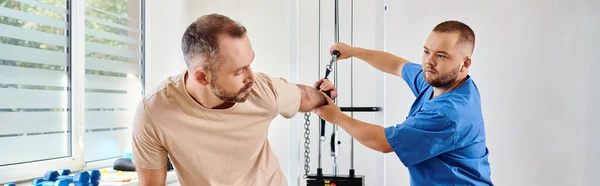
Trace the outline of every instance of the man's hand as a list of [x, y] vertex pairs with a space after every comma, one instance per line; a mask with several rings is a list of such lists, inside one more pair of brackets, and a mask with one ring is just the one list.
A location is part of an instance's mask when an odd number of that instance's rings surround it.
[[301, 92], [301, 97], [300, 106], [298, 111], [303, 112], [309, 112], [315, 108], [327, 104], [326, 98], [329, 98], [324, 93], [312, 87], [304, 85], [299, 84], [295, 84], [300, 88]]
[[327, 79], [319, 79], [313, 86], [313, 87], [318, 89], [321, 93], [322, 92], [330, 91], [331, 99], [335, 99], [337, 96], [337, 90], [335, 86]]
[[360, 59], [366, 62], [377, 69], [383, 72], [402, 77], [402, 69], [405, 64], [409, 62], [409, 61], [403, 58], [384, 51], [380, 51], [367, 49], [358, 47], [350, 46], [344, 43], [338, 42], [333, 45], [330, 49], [330, 54], [335, 50], [339, 50], [340, 54], [337, 59], [339, 60], [348, 58], [353, 57]]
[[330, 54], [332, 54], [334, 50], [336, 50], [340, 52], [340, 56], [337, 57], [337, 60], [348, 59], [346, 58], [353, 57], [354, 47], [353, 47], [341, 42], [337, 42], [331, 47], [330, 48]]
[[312, 111], [323, 119], [333, 124], [339, 124], [338, 120], [340, 120], [342, 115], [343, 116], [347, 116], [346, 115], [342, 113], [339, 107], [334, 103], [332, 99], [327, 98], [327, 104], [316, 108]]

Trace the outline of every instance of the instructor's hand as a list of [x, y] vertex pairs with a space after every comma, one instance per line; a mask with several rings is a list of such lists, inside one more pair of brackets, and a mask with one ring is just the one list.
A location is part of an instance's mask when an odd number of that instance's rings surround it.
[[316, 108], [311, 111], [318, 115], [323, 119], [333, 124], [338, 124], [338, 120], [343, 116], [345, 116], [346, 115], [342, 113], [340, 109], [331, 99], [327, 98], [327, 105], [324, 105]]
[[313, 86], [313, 87], [318, 89], [321, 92], [330, 91], [331, 99], [335, 99], [337, 96], [337, 90], [335, 86], [327, 79], [319, 79]]
[[334, 50], [338, 50], [340, 52], [340, 56], [337, 57], [338, 60], [346, 59], [353, 56], [353, 53], [355, 48], [351, 46], [341, 42], [336, 42], [330, 49], [330, 54], [332, 54]]

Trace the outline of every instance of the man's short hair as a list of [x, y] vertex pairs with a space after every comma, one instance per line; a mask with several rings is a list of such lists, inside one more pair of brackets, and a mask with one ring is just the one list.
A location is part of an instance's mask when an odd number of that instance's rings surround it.
[[187, 67], [190, 72], [199, 66], [212, 72], [216, 72], [218, 69], [222, 60], [220, 58], [218, 40], [219, 36], [224, 34], [231, 37], [240, 38], [246, 34], [247, 30], [243, 25], [233, 20], [226, 16], [218, 14], [208, 14], [200, 17], [194, 22], [189, 25], [185, 31], [182, 38], [182, 50]]
[[471, 53], [473, 52], [475, 43], [475, 35], [472, 29], [467, 25], [459, 21], [454, 20], [450, 20], [441, 23], [434, 27], [433, 31], [443, 33], [453, 33], [458, 32], [459, 34], [458, 44], [466, 44], [471, 47]]

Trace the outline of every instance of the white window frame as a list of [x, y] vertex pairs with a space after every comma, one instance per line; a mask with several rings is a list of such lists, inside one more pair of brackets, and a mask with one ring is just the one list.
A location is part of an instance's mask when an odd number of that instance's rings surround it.
[[[70, 75], [71, 89], [70, 111], [71, 139], [71, 156], [62, 158], [23, 163], [5, 166], [0, 166], [0, 184], [22, 182], [42, 177], [47, 171], [59, 169], [69, 169], [72, 171], [78, 171], [111, 167], [117, 158], [86, 163], [84, 157], [85, 132], [84, 128], [85, 114], [85, 51], [85, 12], [86, 8], [85, 1], [81, 0], [66, 0], [69, 6], [68, 10], [71, 23], [70, 28], [70, 36], [71, 40], [70, 47], [70, 60], [69, 60], [71, 76]], [[149, 59], [148, 48], [150, 42], [145, 36], [147, 35], [149, 8], [149, 3], [145, 0], [140, 0], [143, 24], [142, 27], [142, 36], [144, 40], [144, 53], [142, 61], [143, 68], [142, 83], [145, 85], [148, 80], [146, 75], [148, 70], [146, 65], [148, 62], [144, 59]], [[10, 153], [10, 149], [5, 149], [4, 153]], [[147, 88], [143, 86], [144, 91]]]

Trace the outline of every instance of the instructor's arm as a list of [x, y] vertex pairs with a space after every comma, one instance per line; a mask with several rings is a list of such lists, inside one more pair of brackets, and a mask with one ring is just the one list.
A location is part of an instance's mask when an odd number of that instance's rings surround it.
[[333, 50], [337, 50], [341, 53], [338, 59], [345, 59], [351, 57], [355, 57], [365, 61], [377, 69], [386, 73], [392, 74], [397, 76], [402, 77], [402, 69], [405, 64], [409, 62], [409, 61], [401, 57], [399, 57], [387, 52], [367, 49], [363, 48], [355, 47], [350, 46], [344, 43], [339, 42], [330, 47], [330, 54]]
[[331, 99], [327, 99], [328, 103], [327, 105], [317, 108], [314, 111], [315, 113], [325, 120], [329, 122], [337, 125], [343, 128], [346, 132], [360, 143], [371, 149], [381, 152], [385, 153], [394, 152], [386, 137], [385, 133], [384, 128], [378, 125], [371, 124], [357, 120], [341, 112], [339, 108]]

